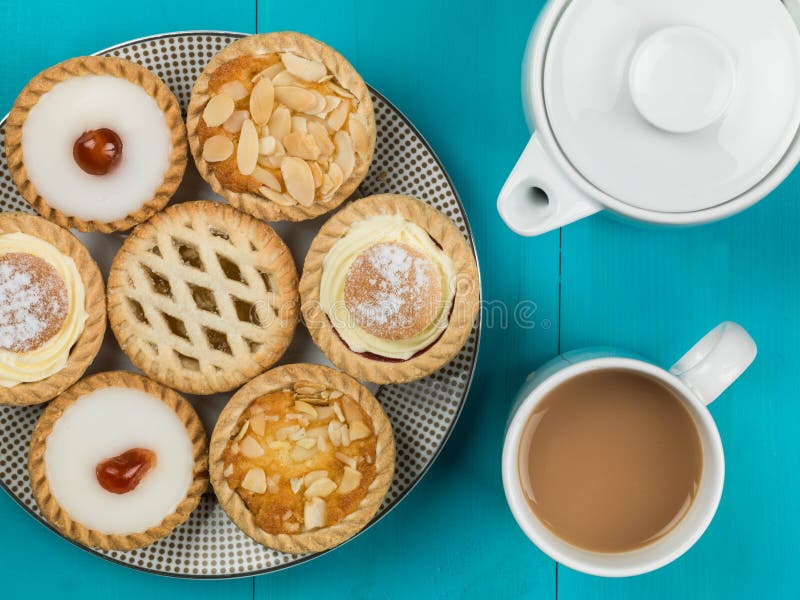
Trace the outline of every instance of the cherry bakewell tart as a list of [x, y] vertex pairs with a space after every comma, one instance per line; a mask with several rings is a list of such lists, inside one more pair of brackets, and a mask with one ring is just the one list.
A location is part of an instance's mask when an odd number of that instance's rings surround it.
[[166, 205], [181, 181], [187, 161], [185, 129], [177, 99], [160, 79], [144, 67], [120, 58], [90, 56], [70, 59], [45, 70], [28, 83], [18, 97], [8, 118], [5, 141], [9, 167], [14, 182], [25, 199], [44, 217], [62, 226], [85, 231], [109, 232], [128, 229], [147, 219]]
[[320, 365], [297, 364], [278, 367], [253, 380], [236, 393], [221, 414], [213, 433], [210, 454], [210, 476], [219, 501], [236, 525], [257, 542], [283, 552], [296, 553], [318, 552], [334, 547], [362, 530], [372, 518], [386, 495], [394, 473], [395, 445], [390, 423], [375, 397], [358, 382], [342, 372]]
[[286, 350], [294, 334], [299, 314], [296, 267], [288, 248], [270, 226], [226, 204], [198, 201], [173, 205], [135, 229], [123, 244], [112, 264], [108, 282], [108, 302], [111, 327], [122, 349], [136, 366], [153, 379], [187, 393], [208, 394], [236, 388], [274, 364]]
[[199, 171], [215, 191], [241, 210], [269, 221], [310, 219], [332, 210], [350, 196], [365, 177], [373, 156], [376, 135], [375, 118], [368, 88], [353, 67], [337, 51], [312, 38], [293, 31], [251, 36], [237, 40], [213, 58], [195, 84], [188, 109], [187, 124], [190, 147]]
[[199, 418], [189, 403], [175, 392], [141, 376], [123, 372], [108, 372], [87, 377], [63, 393], [44, 410], [33, 432], [29, 458], [29, 467], [33, 494], [43, 515], [63, 536], [87, 546], [108, 550], [129, 550], [145, 546], [167, 535], [190, 516], [208, 485], [206, 435]]
[[451, 220], [432, 207], [414, 198], [398, 195], [375, 195], [351, 203], [327, 221], [314, 240], [306, 257], [300, 287], [304, 320], [315, 342], [334, 364], [356, 378], [377, 383], [397, 383], [417, 380], [444, 366], [462, 349], [473, 326], [479, 306], [479, 280], [476, 262], [465, 238]]
[[85, 247], [69, 232], [39, 217], [18, 213], [0, 214], [0, 404], [25, 405], [41, 403], [53, 398], [80, 378], [98, 353], [106, 328], [106, 312], [103, 280], [96, 264]]

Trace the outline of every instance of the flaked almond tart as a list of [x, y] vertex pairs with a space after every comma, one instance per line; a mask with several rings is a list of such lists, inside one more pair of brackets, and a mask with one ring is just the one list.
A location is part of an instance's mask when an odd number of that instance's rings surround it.
[[210, 473], [212, 483], [222, 506], [237, 526], [257, 542], [283, 552], [296, 553], [318, 552], [334, 547], [356, 534], [369, 523], [386, 495], [394, 473], [395, 445], [390, 422], [375, 397], [362, 385], [342, 372], [321, 365], [295, 364], [278, 367], [256, 378], [237, 392], [222, 412], [213, 433], [210, 454]]
[[337, 51], [308, 36], [291, 31], [251, 36], [235, 41], [211, 60], [193, 88], [187, 118], [190, 147], [199, 171], [215, 191], [241, 210], [269, 221], [310, 219], [332, 210], [349, 197], [365, 177], [373, 156], [376, 136], [375, 118], [368, 88], [353, 67]]

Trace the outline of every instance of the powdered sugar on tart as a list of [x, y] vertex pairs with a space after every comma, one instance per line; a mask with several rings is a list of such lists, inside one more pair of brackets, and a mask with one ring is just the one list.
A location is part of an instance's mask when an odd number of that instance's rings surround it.
[[417, 334], [431, 324], [436, 317], [441, 296], [441, 279], [437, 271], [435, 263], [420, 252], [405, 244], [397, 242], [375, 244], [358, 255], [349, 268], [345, 280], [344, 299], [348, 310], [357, 325], [373, 335], [387, 339], [404, 339]]
[[42, 259], [31, 254], [23, 253], [8, 253], [0, 257], [0, 348], [17, 352], [29, 351], [39, 346], [51, 338], [58, 332], [66, 319], [68, 302], [66, 286], [53, 266]]
[[[123, 387], [109, 387], [98, 389], [78, 398], [64, 410], [47, 439], [44, 457], [46, 474], [51, 494], [72, 519], [92, 530], [107, 534], [129, 534], [141, 532], [158, 525], [176, 510], [192, 485], [195, 460], [193, 446], [184, 424], [175, 412], [158, 398], [139, 390]], [[136, 449], [152, 452], [156, 459], [132, 490], [122, 493], [109, 492], [98, 480], [98, 466]]]
[[66, 365], [70, 351], [82, 333], [88, 316], [85, 305], [85, 291], [81, 277], [72, 258], [63, 254], [51, 244], [31, 235], [16, 232], [0, 235], [0, 386], [11, 387], [24, 382], [40, 381], [59, 371]]
[[[172, 149], [171, 132], [163, 113], [154, 99], [141, 87], [123, 78], [103, 75], [84, 75], [70, 78], [56, 84], [31, 108], [22, 128], [22, 149], [28, 178], [49, 205], [68, 216], [105, 222], [121, 219], [136, 211], [153, 198], [162, 182], [169, 163]], [[88, 132], [105, 130], [113, 132], [121, 141], [121, 155], [114, 160], [105, 174], [90, 174], [75, 160], [75, 143]], [[107, 143], [108, 136], [97, 138]]]
[[323, 260], [323, 269], [320, 281], [320, 306], [341, 338], [353, 352], [368, 353], [391, 359], [407, 360], [434, 342], [447, 327], [455, 292], [455, 271], [452, 259], [438, 247], [422, 227], [396, 215], [376, 215], [355, 223], [330, 249]]

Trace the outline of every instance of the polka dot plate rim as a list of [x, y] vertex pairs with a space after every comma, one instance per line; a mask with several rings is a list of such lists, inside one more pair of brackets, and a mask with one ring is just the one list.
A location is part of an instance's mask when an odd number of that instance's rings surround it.
[[[417, 383], [372, 387], [393, 423], [397, 445], [396, 473], [387, 497], [367, 530], [389, 512], [414, 488], [434, 463], [451, 434], [462, 411], [475, 371], [482, 319], [480, 314], [464, 348], [450, 364]], [[177, 578], [218, 579], [250, 576], [281, 570], [313, 559], [325, 553], [287, 555], [262, 547], [237, 530], [209, 490], [188, 521], [169, 536], [145, 548], [129, 552], [99, 551], [77, 544], [81, 548], [105, 560], [140, 571]], [[472, 234], [464, 208], [449, 176], [430, 146], [412, 124], [390, 101], [370, 86], [378, 128], [378, 140], [372, 166], [358, 193], [363, 196], [378, 193], [405, 193], [429, 202], [450, 217], [466, 237], [477, 260]], [[120, 56], [142, 64], [157, 73], [176, 94], [184, 114], [194, 81], [210, 58], [229, 43], [248, 34], [225, 31], [195, 30], [157, 34], [130, 40], [99, 51], [95, 55]], [[55, 532], [39, 512], [32, 495], [27, 472], [28, 440], [42, 407], [0, 407], [0, 487], [36, 520]], [[299, 266], [316, 229], [331, 215], [300, 224], [272, 224], [292, 249]], [[124, 234], [79, 234], [106, 274], [112, 257], [124, 238]], [[0, 160], [0, 211], [14, 210], [34, 212], [13, 187], [4, 153]], [[306, 361], [330, 364], [314, 346], [303, 326], [281, 363]], [[99, 357], [88, 373], [121, 368], [136, 371], [108, 333]], [[191, 167], [176, 197], [178, 201], [199, 198], [219, 200]], [[209, 430], [230, 394], [219, 394], [204, 398], [185, 395], [195, 405]], [[0, 139], [5, 135], [6, 117], [0, 121]]]

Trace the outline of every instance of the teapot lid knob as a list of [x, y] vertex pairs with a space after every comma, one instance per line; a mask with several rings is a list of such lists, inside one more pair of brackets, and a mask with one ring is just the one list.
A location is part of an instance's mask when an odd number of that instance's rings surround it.
[[701, 130], [718, 121], [726, 112], [734, 92], [736, 77], [735, 65], [729, 50], [718, 38], [705, 30], [694, 26], [672, 26], [660, 30], [646, 38], [635, 51], [629, 70], [629, 87], [634, 104], [641, 115], [655, 127], [671, 133], [688, 133]]

